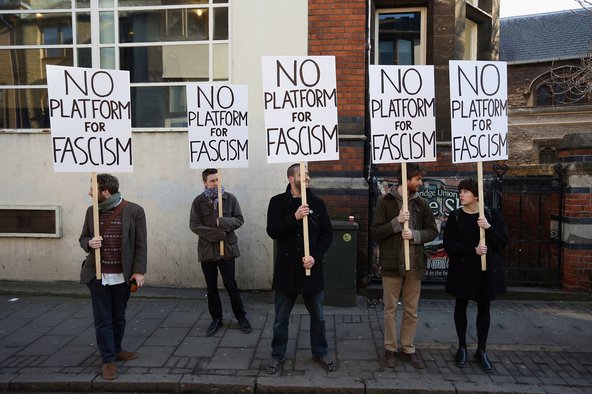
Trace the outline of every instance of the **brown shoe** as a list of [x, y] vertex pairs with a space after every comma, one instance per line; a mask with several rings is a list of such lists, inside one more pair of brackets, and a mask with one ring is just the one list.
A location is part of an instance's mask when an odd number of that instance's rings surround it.
[[133, 360], [139, 357], [140, 356], [136, 353], [134, 352], [122, 351], [116, 354], [116, 360], [119, 361], [128, 361]]
[[117, 378], [118, 376], [117, 368], [116, 363], [112, 362], [110, 363], [104, 363], [102, 366], [102, 373], [103, 379], [108, 380], [113, 380]]
[[387, 350], [385, 350], [385, 354], [383, 359], [383, 363], [385, 367], [390, 368], [395, 368], [396, 364], [396, 352]]
[[414, 367], [417, 369], [424, 369], [426, 366], [424, 362], [421, 357], [416, 353], [404, 353], [402, 352], [403, 357]]

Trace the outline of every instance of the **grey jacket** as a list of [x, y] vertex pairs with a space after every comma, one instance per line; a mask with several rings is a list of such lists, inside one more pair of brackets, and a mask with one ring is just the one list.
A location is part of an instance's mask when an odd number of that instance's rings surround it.
[[[128, 203], [122, 210], [122, 260], [123, 272], [125, 280], [128, 285], [132, 274], [137, 273], [145, 274], [147, 269], [147, 236], [146, 217], [142, 207], [134, 203], [128, 201]], [[82, 265], [80, 276], [80, 283], [85, 284], [89, 283], [96, 275], [95, 262], [95, 249], [90, 248], [88, 245], [89, 240], [93, 238], [93, 214], [91, 205], [87, 210], [83, 227], [79, 240], [79, 244], [88, 254]]]
[[[212, 202], [207, 199], [203, 193], [197, 196], [192, 203], [190, 217], [190, 230], [199, 236], [197, 248], [198, 256], [198, 260], [202, 262], [215, 261], [222, 259], [232, 259], [240, 256], [240, 252], [238, 246], [238, 240], [234, 230], [238, 229], [244, 222], [239, 203], [235, 196], [231, 193], [223, 192], [222, 196], [223, 202], [223, 217], [218, 218], [214, 209]], [[224, 256], [220, 256], [220, 241], [224, 239]], [[217, 218], [219, 222], [219, 227], [217, 224]]]

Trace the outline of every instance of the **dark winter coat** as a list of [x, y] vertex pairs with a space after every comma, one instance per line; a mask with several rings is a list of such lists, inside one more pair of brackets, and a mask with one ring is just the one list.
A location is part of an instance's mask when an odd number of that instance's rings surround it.
[[479, 244], [480, 232], [477, 225], [478, 213], [468, 214], [460, 208], [451, 213], [446, 223], [443, 238], [444, 247], [449, 259], [449, 265], [446, 283], [446, 292], [458, 298], [466, 300], [494, 300], [497, 294], [503, 294], [506, 289], [503, 274], [500, 250], [508, 244], [507, 228], [501, 214], [494, 210], [486, 210], [486, 217], [491, 227], [485, 231], [485, 240], [487, 247], [486, 271], [481, 271], [481, 256], [476, 253], [475, 248]]
[[[387, 276], [405, 276], [404, 241], [401, 234], [403, 229], [397, 218], [404, 202], [395, 187], [391, 192], [383, 196], [378, 200], [374, 216], [374, 222], [372, 226], [372, 237], [379, 242], [380, 252], [381, 274]], [[424, 252], [423, 244], [436, 238], [438, 234], [437, 226], [432, 212], [426, 200], [416, 193], [409, 196], [408, 207], [410, 213], [409, 226], [413, 233], [413, 241], [410, 241], [410, 260], [415, 267], [417, 278], [424, 278], [426, 271], [426, 256]]]
[[[147, 236], [146, 217], [143, 208], [138, 205], [128, 201], [127, 205], [122, 208], [122, 243], [121, 258], [123, 274], [126, 282], [128, 285], [133, 273], [145, 274], [147, 267]], [[89, 283], [96, 276], [95, 259], [95, 249], [89, 247], [88, 243], [93, 237], [93, 209], [91, 205], [87, 210], [81, 234], [79, 238], [79, 244], [88, 254], [82, 265], [80, 276], [80, 283], [85, 284]]]
[[[223, 208], [223, 217], [218, 217], [212, 202], [203, 193], [197, 196], [192, 203], [190, 217], [190, 230], [199, 236], [197, 248], [198, 256], [198, 260], [202, 262], [217, 261], [223, 258], [228, 259], [232, 259], [240, 256], [240, 251], [238, 245], [238, 239], [234, 231], [240, 227], [244, 222], [240, 206], [235, 196], [232, 193], [222, 192]], [[220, 241], [224, 240], [224, 257], [220, 256]]]
[[286, 192], [272, 197], [269, 203], [267, 215], [267, 234], [276, 241], [273, 282], [272, 287], [276, 292], [288, 294], [297, 294], [302, 293], [306, 294], [320, 292], [324, 287], [324, 282], [322, 260], [331, 243], [333, 234], [332, 227], [324, 202], [307, 189], [307, 202], [311, 211], [308, 218], [310, 254], [316, 262], [311, 269], [311, 276], [306, 276], [302, 261], [304, 254], [303, 229], [303, 220], [297, 221], [294, 214], [302, 203], [300, 198], [292, 197], [290, 186], [288, 185]]

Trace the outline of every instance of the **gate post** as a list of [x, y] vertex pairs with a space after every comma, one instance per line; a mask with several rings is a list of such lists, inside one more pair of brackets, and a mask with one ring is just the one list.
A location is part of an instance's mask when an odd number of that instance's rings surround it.
[[592, 135], [588, 133], [564, 135], [559, 147], [559, 161], [562, 165], [565, 188], [563, 208], [563, 219], [560, 223], [560, 236], [563, 267], [562, 272], [562, 286], [568, 291], [592, 291], [592, 189], [591, 185], [592, 175]]

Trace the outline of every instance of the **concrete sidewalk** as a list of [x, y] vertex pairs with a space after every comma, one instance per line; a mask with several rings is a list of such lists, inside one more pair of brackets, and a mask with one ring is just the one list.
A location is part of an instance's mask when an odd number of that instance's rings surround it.
[[[422, 299], [420, 307], [420, 323], [415, 342], [428, 367], [419, 371], [402, 362], [393, 370], [382, 367], [379, 360], [383, 353], [382, 303], [358, 297], [358, 306], [349, 308], [325, 307], [325, 314], [330, 351], [338, 366], [337, 372], [327, 373], [311, 359], [307, 312], [301, 304], [295, 307], [290, 325], [289, 360], [278, 375], [268, 376], [264, 369], [269, 359], [273, 317], [272, 296], [268, 293], [245, 293], [243, 297], [254, 331], [244, 335], [231, 315], [227, 294], [222, 290], [225, 312], [225, 325], [214, 337], [205, 337], [205, 331], [210, 321], [204, 290], [144, 288], [132, 296], [128, 309], [128, 324], [124, 343], [126, 350], [138, 351], [140, 358], [119, 364], [120, 377], [114, 381], [104, 381], [101, 376], [101, 360], [96, 349], [90, 301], [85, 287], [74, 283], [34, 284], [0, 281], [0, 391], [91, 392], [219, 392], [294, 393], [332, 392], [347, 393], [413, 392], [454, 393], [592, 393], [592, 303], [575, 301], [494, 301], [492, 308], [492, 319], [488, 349], [494, 366], [493, 374], [485, 374], [473, 360], [463, 369], [456, 368], [453, 361], [457, 344], [452, 314], [454, 301], [447, 299]], [[473, 351], [476, 341], [474, 322], [476, 309], [471, 305], [469, 313], [469, 346]]]

